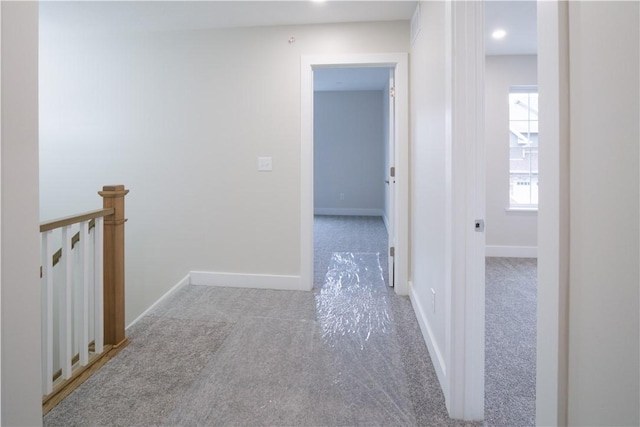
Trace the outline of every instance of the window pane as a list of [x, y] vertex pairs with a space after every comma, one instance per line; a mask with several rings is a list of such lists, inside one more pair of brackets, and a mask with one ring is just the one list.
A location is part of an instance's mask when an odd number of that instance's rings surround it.
[[509, 94], [509, 154], [510, 184], [510, 207], [536, 207], [538, 202], [538, 94], [534, 92], [528, 92], [522, 88], [514, 88], [514, 92]]
[[[510, 155], [510, 160], [516, 161], [520, 161], [524, 160], [524, 148], [520, 147], [510, 147], [509, 151]], [[510, 163], [510, 171], [513, 171], [514, 167], [514, 164]]]
[[529, 120], [529, 94], [525, 93], [513, 93], [509, 95], [510, 105], [510, 120]]
[[510, 173], [527, 174], [538, 174], [538, 150], [533, 147], [514, 147], [510, 149]]
[[528, 103], [531, 113], [531, 120], [537, 120], [538, 118], [538, 93], [529, 93]]
[[538, 179], [537, 175], [533, 176], [526, 174], [512, 174], [510, 178], [510, 205], [513, 207], [522, 207], [530, 205], [537, 205], [538, 201]]

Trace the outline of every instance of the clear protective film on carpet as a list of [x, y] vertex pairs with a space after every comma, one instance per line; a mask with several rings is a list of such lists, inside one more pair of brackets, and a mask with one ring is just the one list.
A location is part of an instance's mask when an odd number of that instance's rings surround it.
[[416, 425], [405, 375], [400, 358], [400, 349], [393, 333], [390, 312], [378, 254], [334, 253], [326, 275], [325, 284], [315, 295], [317, 321], [252, 317], [243, 318], [218, 353], [202, 371], [198, 379], [177, 405], [166, 424], [196, 425], [225, 424], [254, 425]]
[[[355, 404], [364, 406], [369, 415], [378, 414], [369, 422], [384, 425], [412, 425], [416, 423], [410, 404], [406, 376], [401, 359], [401, 350], [393, 330], [393, 315], [378, 253], [363, 253], [335, 252], [332, 256], [323, 286], [316, 295], [317, 317], [325, 346], [332, 357], [332, 363], [337, 369], [337, 377], [333, 381], [343, 390], [348, 390], [346, 397]], [[372, 403], [374, 408], [367, 408]]]
[[372, 334], [384, 334], [390, 331], [392, 323], [390, 317], [389, 305], [386, 299], [387, 292], [379, 259], [379, 253], [363, 253], [337, 252], [332, 255], [329, 268], [325, 276], [324, 284], [316, 297], [317, 312], [318, 320], [323, 332], [323, 337], [330, 346], [335, 341], [348, 336], [357, 341], [362, 350]]

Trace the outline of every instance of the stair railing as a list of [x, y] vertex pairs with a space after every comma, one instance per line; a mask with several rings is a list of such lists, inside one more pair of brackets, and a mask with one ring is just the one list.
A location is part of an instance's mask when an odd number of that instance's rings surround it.
[[[42, 338], [43, 412], [46, 413], [83, 382], [129, 342], [125, 335], [124, 296], [124, 198], [128, 192], [122, 185], [104, 187], [99, 193], [103, 200], [103, 208], [68, 217], [45, 222], [40, 225], [42, 258], [41, 276], [42, 290]], [[60, 249], [54, 252], [54, 244], [60, 241]]]

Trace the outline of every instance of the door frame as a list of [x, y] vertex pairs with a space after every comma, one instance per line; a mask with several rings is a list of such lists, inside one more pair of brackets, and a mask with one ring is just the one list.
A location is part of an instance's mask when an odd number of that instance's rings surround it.
[[443, 388], [450, 417], [470, 421], [484, 420], [485, 332], [485, 237], [484, 226], [477, 226], [476, 221], [485, 219], [484, 90], [484, 2], [462, 1], [458, 2], [447, 2], [447, 24], [451, 26], [447, 32], [447, 57], [452, 61], [446, 65], [451, 71], [451, 83], [448, 101], [451, 109], [450, 136], [451, 140], [450, 199], [449, 204], [451, 217], [447, 243], [450, 247], [449, 288], [445, 296], [447, 309], [445, 332], [448, 383]]
[[409, 225], [409, 152], [408, 89], [408, 53], [382, 53], [377, 54], [311, 55], [301, 56], [301, 140], [300, 153], [301, 157], [300, 218], [301, 239], [300, 244], [300, 273], [301, 287], [310, 290], [313, 286], [314, 253], [313, 218], [313, 142], [313, 104], [314, 100], [313, 87], [313, 70], [320, 68], [353, 67], [390, 67], [395, 69], [395, 141], [395, 156], [396, 178], [395, 206], [391, 207], [396, 213], [395, 222], [396, 238], [395, 261], [396, 281], [395, 290], [397, 294], [408, 295], [409, 237], [408, 231]]
[[540, 175], [545, 177], [541, 185], [538, 216], [538, 262], [536, 392], [536, 425], [564, 425], [568, 424], [568, 379], [569, 329], [568, 325], [569, 299], [569, 221], [569, 164], [570, 150], [569, 144], [570, 112], [569, 93], [570, 88], [569, 41], [569, 3], [558, 0], [537, 2], [538, 56], [538, 85], [540, 97], [540, 133], [546, 148], [540, 152]]
[[395, 208], [396, 192], [396, 184], [395, 173], [391, 174], [391, 168], [396, 165], [395, 158], [396, 137], [395, 96], [395, 69], [389, 68], [389, 73], [385, 96], [386, 114], [384, 118], [387, 122], [387, 131], [385, 137], [386, 141], [385, 148], [385, 155], [387, 159], [385, 163], [385, 175], [386, 177], [384, 218], [388, 236], [388, 242], [387, 246], [388, 254], [388, 285], [395, 288], [395, 255], [392, 255], [392, 248], [395, 248], [396, 242], [396, 212]]

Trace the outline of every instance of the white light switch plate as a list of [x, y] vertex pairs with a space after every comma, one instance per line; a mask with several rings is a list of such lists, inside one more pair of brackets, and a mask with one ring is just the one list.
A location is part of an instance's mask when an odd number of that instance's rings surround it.
[[259, 157], [258, 160], [258, 170], [261, 171], [272, 171], [272, 157]]

